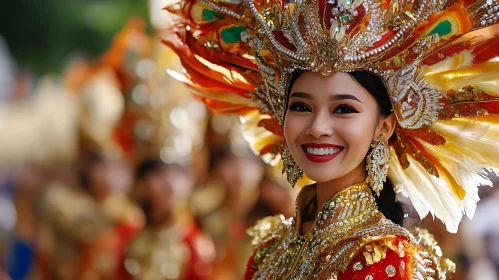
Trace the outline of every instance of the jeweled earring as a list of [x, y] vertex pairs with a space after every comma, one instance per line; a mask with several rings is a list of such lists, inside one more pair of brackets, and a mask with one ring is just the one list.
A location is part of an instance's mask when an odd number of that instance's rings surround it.
[[286, 143], [283, 141], [281, 145], [281, 152], [281, 157], [283, 166], [282, 173], [286, 173], [287, 179], [293, 188], [294, 187], [297, 181], [303, 176], [303, 172], [294, 159], [291, 154], [288, 148]]
[[367, 156], [367, 167], [366, 167], [368, 174], [368, 182], [375, 193], [379, 196], [380, 192], [383, 188], [383, 183], [386, 182], [386, 179], [388, 172], [390, 160], [390, 150], [387, 142], [381, 133], [371, 145], [372, 149], [371, 153]]

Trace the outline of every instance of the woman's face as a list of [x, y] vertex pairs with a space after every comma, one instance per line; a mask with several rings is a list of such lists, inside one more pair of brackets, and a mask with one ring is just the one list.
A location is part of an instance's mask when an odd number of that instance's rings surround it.
[[340, 72], [327, 76], [307, 71], [302, 73], [292, 86], [289, 99], [284, 125], [284, 131], [286, 142], [293, 157], [308, 177], [317, 182], [325, 182], [340, 178], [357, 168], [365, 169], [365, 159], [371, 143], [379, 133], [380, 116], [377, 103], [373, 96], [354, 79], [349, 74]]

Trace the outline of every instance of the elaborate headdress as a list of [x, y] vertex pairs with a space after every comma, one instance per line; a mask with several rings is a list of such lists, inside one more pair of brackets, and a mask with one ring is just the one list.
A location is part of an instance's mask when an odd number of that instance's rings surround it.
[[[491, 184], [484, 171], [499, 171], [499, 23], [499, 0], [460, 1], [440, 0], [293, 0], [185, 0], [166, 9], [182, 17], [176, 23], [176, 33], [165, 39], [165, 43], [178, 53], [185, 69], [184, 75], [172, 73], [187, 84], [197, 96], [217, 113], [241, 113], [251, 147], [269, 163], [277, 164], [280, 159], [283, 121], [286, 108], [287, 90], [292, 72], [298, 69], [309, 70], [327, 75], [337, 71], [368, 71], [380, 76], [387, 87], [398, 122], [395, 135], [391, 140], [391, 158], [389, 176], [399, 192], [409, 197], [421, 218], [430, 212], [445, 222], [449, 231], [455, 232], [463, 213], [472, 216], [478, 200], [477, 186]], [[288, 174], [293, 184], [297, 180]]]

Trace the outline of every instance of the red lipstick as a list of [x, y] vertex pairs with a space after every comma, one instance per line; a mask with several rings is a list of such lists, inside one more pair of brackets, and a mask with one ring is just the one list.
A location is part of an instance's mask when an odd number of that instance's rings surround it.
[[[342, 152], [343, 148], [342, 146], [334, 145], [335, 144], [319, 143], [308, 143], [301, 146], [307, 158], [308, 159], [313, 162], [319, 163], [323, 163], [331, 161], [333, 159]], [[314, 148], [318, 149], [323, 148], [323, 149], [330, 148], [339, 149], [333, 154], [328, 154], [322, 155], [312, 154], [307, 151], [307, 148]]]

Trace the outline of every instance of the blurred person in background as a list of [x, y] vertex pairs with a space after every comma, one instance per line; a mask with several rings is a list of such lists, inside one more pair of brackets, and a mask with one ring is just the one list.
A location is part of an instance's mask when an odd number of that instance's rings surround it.
[[190, 202], [202, 227], [214, 240], [216, 251], [216, 260], [211, 279], [240, 279], [244, 272], [244, 261], [251, 252], [250, 240], [245, 233], [251, 215], [251, 211], [257, 201], [259, 192], [259, 185], [262, 180], [264, 172], [264, 165], [255, 156], [247, 152], [237, 155], [229, 149], [230, 144], [215, 147], [211, 153], [209, 178], [205, 186], [195, 192]]
[[281, 214], [288, 218], [293, 216], [295, 204], [294, 198], [296, 197], [298, 190], [286, 187], [285, 179], [282, 174], [278, 174], [278, 170], [272, 167], [266, 166], [262, 179], [258, 186], [258, 198], [254, 205], [251, 207], [249, 216], [247, 220], [247, 225], [254, 225], [259, 220], [270, 215], [276, 215]]
[[481, 193], [482, 199], [476, 210], [473, 220], [465, 220], [463, 223], [463, 248], [469, 263], [469, 271], [466, 280], [495, 280], [499, 279], [499, 187], [499, 179], [496, 174], [491, 174], [494, 188], [484, 188]]
[[13, 175], [11, 185], [15, 212], [9, 214], [9, 210], [4, 208], [2, 212], [8, 217], [12, 215], [15, 227], [10, 233], [9, 239], [10, 239], [8, 250], [6, 253], [7, 269], [9, 274], [12, 279], [38, 279], [37, 260], [40, 253], [39, 249], [44, 246], [40, 242], [40, 234], [43, 224], [41, 221], [44, 217], [43, 212], [40, 206], [43, 204], [43, 198], [52, 187], [65, 186], [74, 186], [76, 181], [75, 165], [70, 162], [60, 161], [62, 162], [53, 161], [44, 165], [38, 164], [25, 164], [24, 166], [11, 169], [10, 171]]
[[142, 161], [137, 168], [135, 189], [134, 196], [146, 215], [146, 226], [134, 240], [128, 248], [125, 266], [127, 270], [134, 279], [176, 279], [195, 280], [206, 279], [211, 271], [211, 267], [214, 256], [214, 248], [210, 240], [206, 238], [196, 224], [194, 218], [185, 206], [186, 198], [192, 187], [192, 181], [184, 167], [174, 164], [166, 164], [158, 158], [150, 158]]
[[125, 274], [123, 263], [125, 249], [131, 239], [143, 225], [143, 215], [139, 208], [126, 197], [127, 193], [130, 189], [131, 179], [131, 174], [125, 163], [119, 160], [110, 158], [98, 153], [87, 154], [83, 161], [80, 176], [80, 188], [76, 188], [55, 182], [48, 188], [41, 200], [41, 206], [42, 216], [38, 241], [39, 251], [37, 261], [37, 274], [40, 279], [116, 279]]
[[[8, 236], [7, 250], [5, 253], [7, 271], [12, 279], [23, 279], [32, 273], [32, 270], [36, 252], [36, 235], [37, 231], [36, 198], [41, 192], [44, 185], [45, 179], [42, 168], [33, 164], [28, 164], [25, 166], [11, 170], [14, 174], [11, 181], [3, 186], [12, 190], [3, 189], [4, 195], [10, 191], [12, 195], [13, 209], [9, 209], [10, 204], [2, 204], [2, 219], [13, 219], [8, 223], [15, 226], [9, 229]], [[9, 203], [7, 196], [1, 197], [6, 200], [1, 203]], [[3, 226], [9, 227], [4, 220]]]

